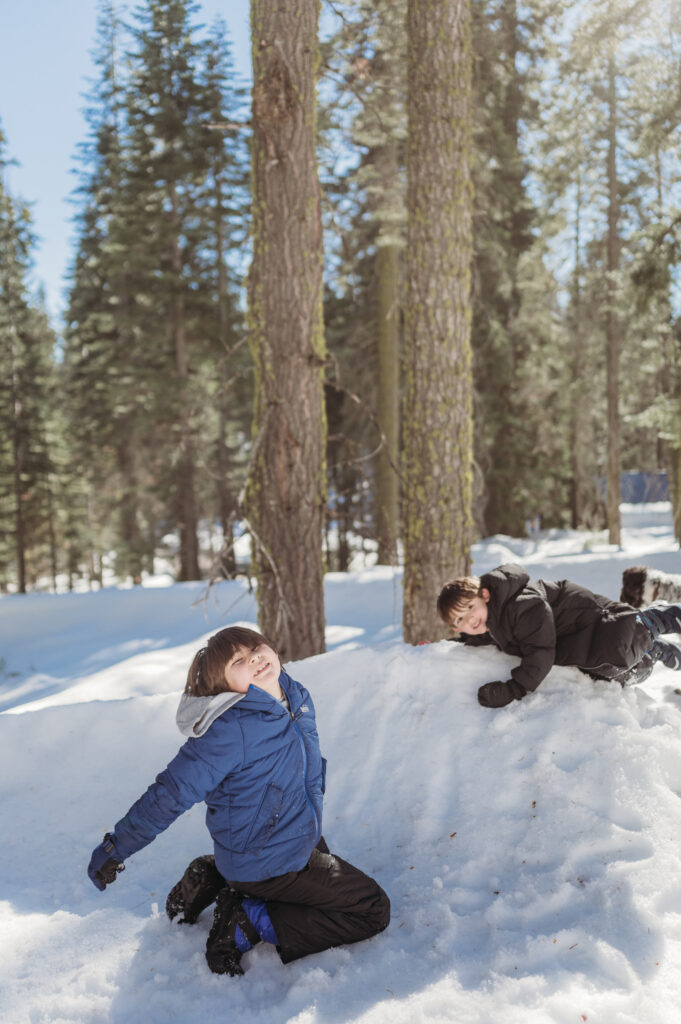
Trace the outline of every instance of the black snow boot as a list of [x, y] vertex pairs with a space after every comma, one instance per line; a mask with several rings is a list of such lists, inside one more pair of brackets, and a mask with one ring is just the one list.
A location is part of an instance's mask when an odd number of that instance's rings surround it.
[[641, 618], [649, 628], [655, 638], [662, 634], [681, 633], [681, 604], [668, 604], [664, 602], [657, 602], [638, 612]]
[[218, 893], [213, 924], [208, 937], [206, 947], [206, 959], [210, 970], [214, 973], [236, 976], [244, 973], [240, 962], [244, 952], [260, 941], [260, 937], [248, 918], [242, 906], [242, 895], [227, 886]]
[[191, 862], [180, 880], [171, 890], [166, 900], [166, 913], [172, 921], [178, 914], [182, 914], [179, 923], [194, 924], [202, 911], [215, 901], [217, 895], [224, 886], [225, 881], [216, 868], [214, 856], [206, 855], [197, 858]]
[[655, 662], [659, 661], [668, 668], [677, 671], [681, 670], [681, 649], [675, 644], [666, 640], [657, 639], [653, 642], [650, 653]]

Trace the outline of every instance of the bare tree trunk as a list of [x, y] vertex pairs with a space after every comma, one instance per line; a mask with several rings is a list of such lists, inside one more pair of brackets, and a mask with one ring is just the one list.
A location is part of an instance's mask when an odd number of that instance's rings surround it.
[[117, 574], [124, 577], [130, 575], [134, 583], [140, 583], [142, 578], [143, 562], [141, 553], [142, 545], [139, 517], [139, 490], [133, 433], [127, 420], [121, 422], [117, 447], [117, 463], [121, 484], [119, 532], [123, 548], [122, 556], [117, 557]]
[[[672, 504], [673, 508], [674, 533], [677, 540], [681, 545], [681, 447], [676, 452], [676, 458], [674, 467], [674, 471], [671, 475], [670, 486], [670, 490], [674, 496]], [[681, 395], [679, 398], [679, 414], [681, 414]]]
[[233, 524], [235, 505], [228, 478], [229, 470], [229, 454], [226, 442], [227, 425], [226, 392], [228, 381], [229, 322], [228, 309], [228, 288], [225, 261], [224, 216], [221, 179], [219, 173], [215, 177], [216, 230], [217, 249], [219, 338], [223, 354], [220, 366], [220, 371], [222, 386], [218, 400], [218, 423], [217, 456], [218, 470], [217, 493], [218, 512], [223, 535], [222, 548], [220, 554], [220, 568], [225, 577], [230, 577], [236, 574], [236, 557], [234, 547]]
[[378, 423], [384, 440], [376, 464], [373, 500], [379, 564], [396, 564], [399, 533], [399, 475], [397, 469], [399, 454], [401, 311], [401, 268], [406, 220], [404, 173], [401, 166], [406, 78], [406, 46], [405, 21], [407, 0], [361, 0], [359, 6], [371, 26], [373, 52], [367, 77], [368, 88], [354, 126], [357, 140], [368, 147], [366, 162], [361, 170], [366, 188], [368, 217], [377, 228], [375, 264], [377, 353], [378, 360], [377, 395]]
[[607, 348], [606, 353], [607, 375], [607, 520], [610, 544], [621, 544], [620, 519], [621, 473], [619, 403], [619, 359], [620, 337], [619, 318], [617, 314], [619, 254], [618, 221], [619, 210], [616, 151], [617, 141], [617, 112], [615, 60], [612, 50], [608, 61], [608, 96], [609, 118], [607, 167], [608, 188], [607, 291]]
[[[184, 581], [200, 579], [198, 540], [198, 519], [196, 503], [193, 440], [192, 436], [190, 402], [188, 391], [189, 371], [187, 351], [185, 305], [182, 290], [182, 262], [178, 229], [173, 238], [171, 257], [173, 272], [173, 292], [171, 302], [171, 317], [170, 330], [174, 342], [176, 371], [179, 381], [180, 405], [180, 453], [176, 476], [177, 480], [176, 499], [179, 539], [179, 580]], [[173, 189], [172, 198], [174, 222], [179, 225], [180, 219], [177, 196]]]
[[378, 245], [377, 253], [378, 299], [378, 422], [385, 441], [379, 455], [376, 476], [376, 492], [378, 555], [378, 564], [396, 564], [399, 529], [399, 478], [396, 471], [399, 435], [399, 356], [400, 326], [399, 271], [400, 247], [395, 244]]
[[57, 575], [58, 571], [57, 558], [57, 544], [55, 524], [55, 504], [54, 500], [52, 475], [50, 474], [48, 485], [48, 530], [50, 561], [50, 565], [52, 584], [52, 592], [57, 593]]
[[18, 592], [22, 594], [26, 593], [27, 580], [26, 575], [26, 545], [23, 500], [23, 484], [22, 479], [24, 446], [22, 442], [20, 428], [21, 399], [19, 392], [19, 381], [17, 331], [12, 308], [13, 290], [13, 278], [8, 267], [6, 287], [2, 290], [7, 294], [8, 300], [11, 364], [11, 371], [9, 383], [12, 414], [12, 434], [11, 441], [13, 476], [14, 520], [15, 546]]
[[472, 247], [471, 122], [471, 51], [469, 0], [409, 0], [407, 18], [408, 52], [408, 218], [405, 365], [403, 531], [405, 550], [403, 628], [406, 642], [440, 638], [443, 628], [434, 610], [438, 591], [446, 579], [469, 571], [472, 518], [472, 394], [470, 336], [471, 309], [470, 274]]
[[581, 240], [580, 233], [582, 209], [582, 192], [581, 171], [578, 167], [578, 174], [575, 219], [575, 263], [572, 307], [574, 327], [572, 333], [571, 392], [570, 417], [570, 455], [571, 477], [570, 483], [571, 523], [573, 529], [578, 529], [581, 523], [583, 503], [582, 488], [584, 471], [583, 466], [582, 436], [583, 426], [584, 387], [583, 376], [584, 338], [582, 318], [581, 269]]
[[[14, 340], [12, 344], [13, 363], [12, 372], [12, 402], [14, 410], [12, 434], [13, 476], [15, 513], [14, 517], [15, 527], [15, 547], [18, 585], [18, 593], [26, 594], [26, 569], [25, 532], [23, 508], [22, 466], [23, 462], [23, 448], [20, 437], [19, 418], [19, 401], [17, 392], [16, 375], [14, 364]], [[12, 335], [14, 339], [14, 329], [12, 325]]]
[[322, 238], [316, 158], [316, 91], [318, 0], [274, 4], [269, 0], [251, 0], [251, 28], [253, 63], [252, 130], [253, 252], [249, 280], [249, 330], [256, 371], [255, 432], [258, 449], [247, 497], [247, 512], [254, 539], [260, 627], [286, 658], [301, 658], [324, 651], [322, 530], [326, 499], [325, 458], [326, 428], [322, 379], [325, 350], [322, 316]]
[[[669, 284], [661, 295], [658, 323], [659, 341], [665, 356], [659, 374], [658, 393], [668, 396], [670, 404], [675, 401], [678, 407], [681, 397], [681, 368], [674, 356], [675, 347], [672, 333], [674, 320], [670, 296]], [[675, 537], [681, 543], [681, 451], [658, 433], [658, 466], [664, 466], [667, 472], [669, 496], [671, 502]], [[658, 147], [655, 153], [655, 174], [657, 197], [657, 218], [659, 223], [663, 223], [665, 202], [661, 154]]]

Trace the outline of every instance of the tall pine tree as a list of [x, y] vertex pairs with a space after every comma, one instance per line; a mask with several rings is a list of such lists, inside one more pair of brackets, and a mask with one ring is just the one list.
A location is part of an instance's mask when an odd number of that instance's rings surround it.
[[404, 570], [403, 633], [409, 643], [441, 636], [433, 601], [445, 579], [467, 572], [470, 566], [472, 483], [472, 426], [470, 265], [472, 253], [471, 127], [471, 57], [470, 10], [467, 0], [409, 0], [407, 20], [408, 46], [408, 221], [404, 423]]
[[316, 99], [318, 0], [273, 5], [267, 0], [251, 0], [251, 26], [253, 65], [252, 135], [253, 255], [249, 278], [249, 330], [256, 371], [255, 437], [256, 457], [248, 497], [248, 514], [253, 534], [258, 582], [259, 625], [286, 658], [300, 658], [324, 651], [322, 530], [326, 497], [325, 464], [326, 423], [324, 414], [322, 374], [326, 355], [322, 319], [322, 239], [316, 153]]

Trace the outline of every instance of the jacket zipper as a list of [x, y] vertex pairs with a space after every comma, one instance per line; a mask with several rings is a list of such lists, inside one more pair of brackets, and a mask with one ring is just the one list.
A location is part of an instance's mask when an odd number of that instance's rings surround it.
[[297, 735], [300, 744], [303, 757], [304, 775], [304, 787], [305, 798], [312, 812], [315, 825], [315, 835], [318, 842], [320, 837], [320, 829], [319, 820], [315, 809], [307, 790], [307, 771], [308, 761], [307, 754], [302, 734], [298, 726], [293, 712], [291, 710], [289, 713]]

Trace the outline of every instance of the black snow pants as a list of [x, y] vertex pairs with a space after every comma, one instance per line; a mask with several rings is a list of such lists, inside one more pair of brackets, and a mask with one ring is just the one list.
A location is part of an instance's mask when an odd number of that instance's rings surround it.
[[336, 855], [331, 854], [322, 838], [304, 869], [261, 881], [228, 881], [232, 887], [242, 893], [264, 901], [278, 940], [277, 950], [283, 963], [288, 963], [304, 956], [340, 945], [353, 943], [373, 936], [386, 928], [390, 918], [390, 901], [376, 881]]

